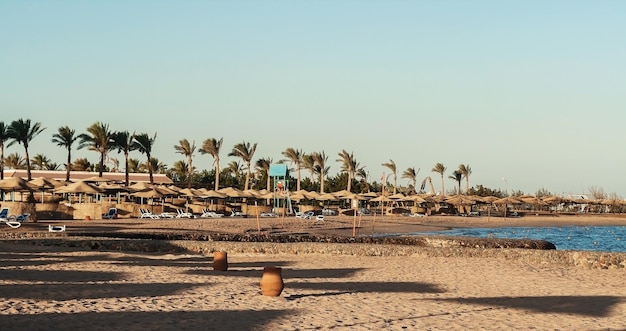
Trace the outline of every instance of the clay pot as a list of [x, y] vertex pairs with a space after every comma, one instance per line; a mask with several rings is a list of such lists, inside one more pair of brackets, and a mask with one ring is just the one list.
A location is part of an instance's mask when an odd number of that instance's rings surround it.
[[215, 253], [214, 251], [213, 265], [213, 269], [216, 270], [221, 271], [225, 271], [228, 269], [227, 252], [223, 251], [216, 251]]
[[86, 215], [85, 217], [85, 221], [90, 221], [90, 219], [91, 219], [89, 215]]
[[276, 297], [279, 296], [284, 288], [284, 283], [282, 277], [282, 268], [278, 267], [264, 267], [263, 275], [260, 282], [261, 291], [263, 295]]

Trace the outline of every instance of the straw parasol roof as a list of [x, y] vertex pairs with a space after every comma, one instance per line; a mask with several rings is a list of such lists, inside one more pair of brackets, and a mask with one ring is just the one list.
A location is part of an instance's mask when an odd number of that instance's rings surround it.
[[411, 201], [415, 203], [423, 203], [427, 201], [422, 197], [419, 195], [415, 194], [413, 195], [408, 196], [404, 199], [407, 201]]
[[7, 191], [33, 191], [39, 189], [20, 177], [11, 177], [0, 180], [0, 189]]
[[486, 203], [494, 203], [494, 201], [501, 199], [495, 196], [484, 196], [486, 197], [482, 197], [482, 201]]
[[214, 190], [210, 190], [204, 189], [203, 191], [201, 188], [200, 192], [201, 190], [202, 197], [207, 198], [223, 198], [227, 197], [225, 194], [218, 192]]
[[96, 186], [95, 186], [83, 181], [80, 181], [73, 183], [53, 189], [55, 193], [81, 193], [96, 194], [102, 192], [102, 190]]
[[324, 201], [339, 200], [339, 198], [334, 195], [330, 193], [327, 193], [320, 195], [315, 198], [316, 200], [320, 201]]
[[201, 195], [194, 190], [189, 188], [185, 188], [178, 191], [177, 194], [180, 195], [188, 197], [195, 197]]
[[398, 193], [395, 194], [388, 197], [389, 199], [396, 200], [401, 200], [405, 199], [406, 196], [403, 194], [398, 192]]
[[477, 202], [476, 201], [471, 199], [466, 196], [462, 195], [456, 195], [448, 198], [444, 201], [446, 202], [453, 205], [458, 206], [468, 206], [473, 205]]
[[242, 191], [239, 190], [232, 187], [227, 187], [219, 190], [217, 191], [220, 193], [224, 194], [228, 197], [238, 198], [241, 197], [245, 197]]
[[496, 204], [510, 204], [514, 205], [517, 204], [521, 204], [524, 202], [514, 197], [506, 197], [494, 201], [491, 203]]
[[149, 183], [143, 182], [138, 182], [127, 187], [132, 191], [138, 191], [147, 190], [153, 187], [154, 187], [154, 185]]
[[42, 177], [40, 177], [30, 181], [29, 183], [35, 187], [40, 190], [51, 189], [62, 186], [66, 185], [54, 179]]

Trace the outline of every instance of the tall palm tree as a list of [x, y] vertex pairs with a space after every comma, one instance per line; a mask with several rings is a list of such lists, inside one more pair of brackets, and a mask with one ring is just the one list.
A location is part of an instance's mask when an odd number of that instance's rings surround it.
[[30, 119], [25, 120], [21, 119], [13, 121], [7, 130], [9, 136], [12, 141], [6, 146], [10, 146], [16, 142], [19, 144], [23, 145], [25, 152], [25, 157], [27, 173], [27, 180], [32, 180], [31, 173], [30, 158], [28, 148], [32, 140], [43, 131], [46, 129], [41, 126], [41, 122], [36, 122], [31, 125]]
[[125, 186], [129, 186], [129, 172], [130, 174], [129, 165], [129, 153], [137, 147], [134, 144], [134, 134], [130, 134], [129, 131], [119, 131], [113, 133], [111, 137], [112, 141], [112, 147], [117, 149], [117, 153], [123, 153], [125, 162]]
[[174, 146], [177, 153], [182, 154], [187, 158], [188, 177], [187, 180], [188, 182], [186, 187], [191, 188], [191, 184], [193, 172], [194, 169], [192, 164], [193, 160], [193, 154], [196, 148], [195, 141], [190, 143], [187, 139], [183, 139], [179, 141], [179, 144]]
[[[75, 130], [71, 129], [68, 126], [58, 127], [58, 132], [52, 135], [52, 142], [57, 144], [57, 146], [67, 148], [67, 161], [65, 165], [66, 167], [66, 182], [70, 182], [70, 175], [72, 168], [72, 162], [71, 155], [72, 145], [78, 140], [78, 136], [74, 135], [76, 134]], [[79, 149], [85, 146], [79, 145], [78, 148]]]
[[432, 169], [431, 171], [434, 172], [439, 173], [441, 177], [441, 188], [442, 186], [441, 192], [442, 196], [445, 196], [444, 181], [444, 174], [447, 168], [441, 163], [437, 163]]
[[297, 177], [297, 185], [296, 187], [297, 191], [300, 191], [301, 177], [301, 166], [303, 162], [303, 154], [302, 150], [298, 150], [290, 147], [284, 151], [283, 150], [282, 155], [286, 157], [289, 161], [293, 163], [296, 169]]
[[420, 170], [419, 168], [416, 172], [415, 167], [409, 167], [403, 172], [401, 177], [404, 178], [409, 179], [410, 183], [409, 186], [410, 184], [417, 193], [416, 184], [417, 180], [417, 176]]
[[79, 136], [81, 146], [88, 146], [88, 150], [97, 151], [100, 155], [99, 167], [98, 169], [99, 177], [102, 177], [105, 165], [105, 159], [109, 151], [113, 149], [112, 134], [108, 125], [101, 122], [96, 122], [87, 128], [88, 135], [84, 133]]
[[7, 143], [10, 137], [8, 132], [8, 128], [5, 124], [4, 122], [0, 121], [0, 180], [4, 179], [4, 168], [5, 164], [4, 157], [5, 143]]
[[314, 182], [315, 166], [315, 161], [313, 158], [312, 154], [304, 154], [302, 157], [302, 167], [308, 170], [311, 182]]
[[47, 165], [52, 162], [51, 161], [48, 157], [43, 154], [39, 153], [38, 152], [31, 160], [32, 168], [35, 170], [43, 170], [47, 169]]
[[351, 192], [352, 179], [355, 177], [356, 171], [356, 167], [358, 167], [358, 164], [354, 158], [353, 153], [349, 153], [345, 150], [341, 150], [343, 151], [338, 154], [340, 158], [336, 161], [342, 163], [341, 168], [342, 171], [346, 172], [348, 176], [347, 181], [347, 186], [346, 190]]
[[150, 184], [154, 183], [153, 176], [154, 169], [151, 162], [151, 154], [152, 148], [156, 139], [157, 135], [155, 131], [154, 137], [150, 137], [147, 133], [143, 133], [136, 135], [133, 144], [134, 148], [141, 153], [146, 155], [149, 175]]
[[393, 194], [395, 195], [397, 192], [397, 169], [396, 165], [394, 161], [390, 159], [390, 162], [388, 163], [383, 163], [382, 166], [384, 166], [390, 169], [393, 175], [394, 181], [394, 186]]
[[324, 192], [325, 173], [327, 170], [326, 163], [328, 159], [328, 157], [326, 156], [324, 151], [320, 152], [313, 152], [311, 155], [315, 165], [319, 172], [320, 186], [320, 193], [323, 194]]
[[143, 163], [139, 166], [141, 171], [145, 173], [145, 172], [149, 172], [151, 170], [155, 173], [159, 174], [160, 173], [166, 173], [167, 171], [167, 166], [165, 163], [161, 162], [156, 158], [151, 156], [150, 160]]
[[232, 156], [241, 158], [246, 165], [247, 169], [244, 186], [244, 190], [247, 190], [249, 187], [249, 182], [251, 174], [251, 162], [257, 146], [257, 143], [252, 144], [244, 142], [236, 144], [228, 155], [228, 156]]
[[215, 186], [214, 190], [219, 190], [220, 170], [220, 159], [219, 155], [223, 142], [223, 137], [218, 140], [214, 138], [209, 138], [204, 141], [201, 148], [199, 149], [200, 153], [204, 154], [208, 154], [212, 156], [214, 160], [215, 174]]
[[469, 190], [469, 178], [472, 172], [472, 170], [468, 163], [468, 165], [460, 164], [459, 167], [459, 171], [465, 179], [466, 181], [466, 194], [468, 194]]
[[455, 170], [448, 178], [456, 181], [458, 185], [458, 194], [461, 194], [461, 183], [463, 176], [462, 174], [459, 170]]
[[267, 177], [266, 182], [267, 180], [266, 189], [271, 191], [271, 182], [269, 174], [270, 166], [271, 165], [273, 161], [272, 159], [268, 157], [269, 158], [264, 158], [258, 159], [255, 163], [255, 167], [259, 173], [259, 177], [267, 176], [265, 177]]
[[361, 167], [356, 170], [356, 177], [361, 178], [360, 182], [362, 183], [361, 188], [361, 193], [365, 193], [364, 192], [363, 186], [364, 187], [366, 192], [370, 192], [370, 186], [368, 182], [368, 173], [365, 169], [365, 167]]

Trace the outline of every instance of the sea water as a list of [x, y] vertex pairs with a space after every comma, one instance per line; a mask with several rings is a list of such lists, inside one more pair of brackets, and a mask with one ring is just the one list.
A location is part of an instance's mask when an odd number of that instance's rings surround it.
[[626, 252], [626, 226], [565, 226], [563, 227], [514, 227], [492, 228], [457, 228], [443, 231], [416, 233], [412, 233], [415, 235], [431, 235], [462, 236], [484, 238], [499, 238], [545, 240], [554, 244], [558, 250], [578, 250], [612, 252]]

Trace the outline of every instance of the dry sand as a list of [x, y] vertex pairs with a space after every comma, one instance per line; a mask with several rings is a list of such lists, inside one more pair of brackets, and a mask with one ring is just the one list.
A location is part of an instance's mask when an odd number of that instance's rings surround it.
[[[626, 330], [626, 290], [623, 285], [625, 269], [591, 270], [570, 266], [530, 263], [524, 260], [484, 257], [435, 257], [416, 254], [409, 256], [351, 256], [336, 254], [273, 254], [229, 253], [229, 271], [221, 272], [211, 270], [212, 257], [203, 255], [100, 251], [58, 246], [43, 247], [0, 240], [2, 263], [0, 267], [0, 330], [73, 330], [83, 328], [94, 330], [298, 330], [321, 329], [354, 330], [502, 330], [510, 329], [561, 330]], [[42, 222], [24, 225], [22, 231], [37, 232], [47, 228], [47, 224], [68, 224], [68, 231], [105, 229], [111, 231], [212, 230], [226, 232], [256, 231], [256, 219], [193, 220], [137, 220]], [[376, 220], [375, 231], [395, 232], [443, 226], [482, 226], [481, 222], [494, 226], [500, 222], [531, 225], [535, 222], [602, 224], [625, 224], [621, 218], [572, 218], [487, 220], [482, 218], [444, 218]], [[302, 223], [291, 219], [261, 219], [263, 232], [316, 233], [351, 233], [352, 218], [327, 218], [325, 224]], [[260, 295], [259, 284], [263, 267], [268, 265], [283, 267], [285, 289], [278, 299]], [[362, 220], [361, 232], [370, 231], [373, 219]]]

